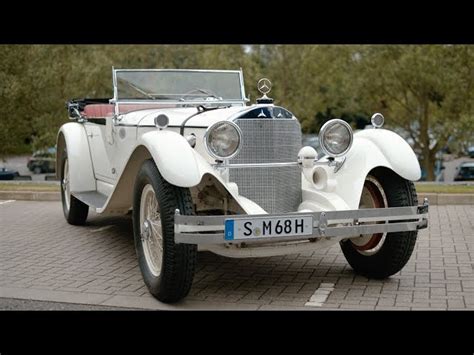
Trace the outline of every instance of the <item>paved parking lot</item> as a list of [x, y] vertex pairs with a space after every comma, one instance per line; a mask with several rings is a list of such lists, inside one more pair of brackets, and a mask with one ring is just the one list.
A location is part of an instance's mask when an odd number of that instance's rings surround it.
[[[204, 252], [199, 254], [197, 271], [191, 293], [185, 301], [175, 305], [164, 305], [149, 295], [140, 275], [134, 249], [130, 216], [106, 217], [91, 214], [87, 226], [79, 227], [70, 226], [64, 221], [60, 202], [0, 201], [0, 297], [11, 306], [9, 299], [30, 299], [42, 301], [134, 308], [165, 309], [299, 309], [311, 310], [332, 309], [474, 309], [474, 206], [431, 206], [429, 229], [421, 231], [414, 254], [404, 269], [389, 279], [382, 281], [356, 276], [348, 265], [338, 246], [311, 253], [265, 258], [231, 259]], [[322, 296], [318, 306], [305, 305], [314, 294]]]

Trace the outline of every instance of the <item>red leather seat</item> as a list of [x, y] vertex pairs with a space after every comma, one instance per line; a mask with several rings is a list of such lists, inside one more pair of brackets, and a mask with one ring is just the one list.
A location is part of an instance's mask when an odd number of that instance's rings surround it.
[[[114, 104], [91, 104], [84, 107], [83, 115], [87, 118], [99, 118], [112, 117], [114, 114]], [[159, 103], [154, 104], [119, 104], [119, 110], [121, 114], [137, 110], [150, 109], [169, 108], [173, 108], [178, 106], [174, 105]]]
[[91, 105], [86, 105], [84, 108], [83, 115], [87, 118], [100, 118], [109, 117], [113, 116], [114, 112], [114, 105], [110, 104], [89, 104]]

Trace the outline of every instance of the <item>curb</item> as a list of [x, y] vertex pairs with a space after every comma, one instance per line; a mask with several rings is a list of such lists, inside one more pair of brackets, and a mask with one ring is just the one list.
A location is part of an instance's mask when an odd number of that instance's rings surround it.
[[[430, 205], [474, 205], [474, 194], [451, 194], [445, 193], [441, 194], [435, 193], [419, 193], [418, 196], [419, 203], [421, 203], [425, 197], [428, 198]], [[45, 191], [41, 192], [27, 191], [0, 191], [0, 200], [16, 200], [39, 201], [61, 201], [61, 196], [59, 191]]]
[[25, 191], [0, 191], [0, 200], [17, 200], [40, 201], [61, 201], [61, 196], [59, 191], [45, 191], [41, 192]]
[[[0, 287], [1, 294], [1, 298], [7, 298], [31, 300], [69, 303], [100, 306], [107, 306], [120, 308], [154, 310], [258, 310], [260, 305], [256, 303], [251, 303], [239, 304], [223, 301], [213, 302], [202, 300], [185, 299], [175, 304], [165, 304], [155, 299], [151, 295], [137, 296], [125, 296], [109, 294], [93, 293], [38, 289], [15, 287], [4, 287]], [[285, 306], [280, 306], [279, 309], [285, 309]]]
[[428, 200], [430, 205], [474, 205], [474, 194], [456, 194], [450, 193], [452, 194], [446, 193], [418, 193], [418, 200], [420, 205], [425, 197], [429, 199]]

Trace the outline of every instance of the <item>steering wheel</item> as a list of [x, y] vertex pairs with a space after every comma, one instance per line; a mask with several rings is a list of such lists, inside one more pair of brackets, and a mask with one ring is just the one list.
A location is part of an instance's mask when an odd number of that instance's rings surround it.
[[206, 89], [199, 88], [195, 88], [191, 90], [185, 93], [184, 95], [180, 98], [184, 100], [186, 97], [191, 95], [194, 93], [201, 93], [207, 95], [206, 97], [212, 97], [219, 100], [219, 99], [223, 99], [216, 95], [217, 94], [210, 90]]

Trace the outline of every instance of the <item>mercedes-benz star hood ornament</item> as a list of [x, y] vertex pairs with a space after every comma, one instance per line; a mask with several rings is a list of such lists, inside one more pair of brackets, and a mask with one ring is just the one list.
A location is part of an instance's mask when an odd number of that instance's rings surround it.
[[260, 104], [269, 104], [273, 103], [273, 99], [268, 97], [267, 94], [271, 91], [272, 87], [272, 84], [270, 80], [266, 78], [263, 78], [259, 80], [257, 84], [257, 88], [262, 95], [262, 97], [258, 99], [257, 98], [257, 103]]

